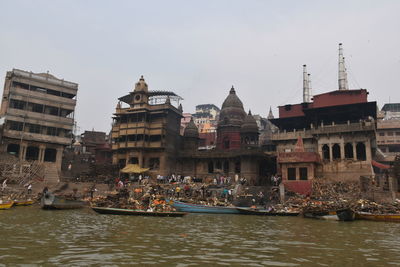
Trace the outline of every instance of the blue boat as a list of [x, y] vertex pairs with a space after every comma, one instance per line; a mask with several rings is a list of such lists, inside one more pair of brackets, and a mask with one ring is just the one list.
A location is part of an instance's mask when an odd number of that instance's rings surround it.
[[179, 201], [170, 200], [169, 202], [176, 210], [180, 212], [199, 213], [203, 213], [224, 214], [240, 214], [239, 210], [235, 207], [215, 206], [211, 206], [196, 204], [192, 204]]

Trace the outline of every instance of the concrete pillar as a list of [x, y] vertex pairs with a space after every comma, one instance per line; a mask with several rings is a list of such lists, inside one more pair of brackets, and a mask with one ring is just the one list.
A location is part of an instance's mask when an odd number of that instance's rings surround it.
[[40, 162], [44, 162], [45, 151], [46, 147], [44, 146], [39, 146], [39, 152], [38, 161]]
[[330, 162], [334, 161], [333, 160], [333, 156], [332, 145], [330, 142], [328, 145], [329, 149], [329, 152]]
[[372, 158], [371, 146], [370, 139], [367, 139], [365, 143], [366, 155], [366, 160], [369, 162], [371, 162]]
[[300, 168], [296, 167], [295, 170], [296, 168], [296, 180], [300, 180]]
[[356, 144], [355, 142], [352, 142], [353, 148], [353, 159], [356, 160], [357, 160], [357, 157]]
[[26, 158], [27, 144], [21, 144], [20, 147], [20, 151], [19, 156], [20, 160], [24, 161]]
[[63, 151], [64, 150], [63, 147], [60, 147], [56, 149], [56, 160], [55, 164], [56, 164], [58, 170], [61, 171], [61, 165], [62, 161]]

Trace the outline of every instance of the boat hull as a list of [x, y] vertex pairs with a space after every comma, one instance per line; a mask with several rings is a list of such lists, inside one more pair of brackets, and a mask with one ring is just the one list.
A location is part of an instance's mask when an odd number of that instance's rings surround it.
[[31, 205], [35, 202], [32, 200], [29, 200], [25, 201], [16, 201], [14, 202], [14, 206], [26, 206]]
[[375, 221], [394, 222], [400, 222], [400, 214], [374, 214], [363, 212], [358, 212], [355, 214], [355, 218], [358, 220], [368, 220]]
[[237, 208], [237, 210], [241, 213], [239, 214], [249, 215], [268, 216], [298, 216], [299, 214], [299, 212], [273, 212], [265, 210], [260, 210], [249, 208]]
[[62, 198], [49, 193], [47, 193], [42, 197], [41, 201], [41, 205], [42, 209], [77, 209], [82, 208], [87, 204], [83, 201], [77, 200], [71, 200]]
[[0, 210], [10, 209], [13, 205], [15, 203], [13, 201], [9, 202], [0, 204]]
[[138, 210], [126, 209], [113, 208], [99, 207], [92, 207], [92, 211], [93, 210], [98, 213], [102, 214], [119, 215], [140, 216], [145, 216], [166, 217], [182, 217], [186, 215], [188, 213], [182, 212], [154, 212]]
[[204, 205], [192, 204], [187, 203], [178, 201], [171, 201], [171, 203], [170, 203], [176, 210], [180, 212], [198, 213], [202, 213], [223, 214], [240, 214], [239, 209], [238, 211], [236, 207], [228, 207], [208, 206]]

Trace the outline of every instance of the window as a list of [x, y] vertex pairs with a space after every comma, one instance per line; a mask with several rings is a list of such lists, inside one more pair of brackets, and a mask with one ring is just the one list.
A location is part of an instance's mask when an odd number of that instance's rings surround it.
[[57, 136], [57, 128], [53, 127], [47, 127], [46, 132], [47, 135], [56, 136]]
[[393, 136], [395, 134], [392, 132], [387, 132], [387, 136]]
[[36, 124], [27, 124], [29, 129], [29, 132], [32, 133], [40, 133], [41, 126]]
[[330, 150], [328, 145], [326, 144], [324, 145], [323, 145], [322, 149], [323, 159], [328, 160], [330, 160]]
[[354, 155], [353, 154], [353, 145], [350, 143], [346, 143], [345, 146], [345, 158], [348, 159], [353, 159]]
[[341, 153], [339, 144], [334, 144], [332, 148], [332, 153], [333, 159], [340, 159], [341, 157]]
[[12, 121], [8, 121], [10, 131], [11, 130], [22, 131], [23, 129], [23, 124], [22, 122]]
[[289, 168], [287, 169], [288, 175], [288, 180], [296, 180], [296, 168]]
[[10, 101], [10, 108], [12, 108], [24, 110], [26, 107], [26, 102], [24, 101], [12, 99]]
[[366, 148], [364, 143], [360, 142], [358, 144], [357, 142], [356, 148], [357, 160], [365, 161], [366, 159]]
[[209, 161], [208, 164], [208, 173], [213, 173], [214, 171], [214, 165], [212, 161]]
[[380, 132], [379, 135], [380, 136], [384, 136], [386, 134], [384, 132]]
[[308, 168], [306, 167], [301, 168], [299, 169], [300, 175], [300, 180], [308, 180]]
[[400, 136], [400, 132], [396, 132], [396, 134], [395, 132], [396, 136]]

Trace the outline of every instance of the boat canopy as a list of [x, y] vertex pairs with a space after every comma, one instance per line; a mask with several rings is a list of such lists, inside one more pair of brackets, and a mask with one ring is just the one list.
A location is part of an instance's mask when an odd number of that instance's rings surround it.
[[120, 170], [123, 173], [137, 173], [135, 174], [143, 173], [149, 170], [149, 168], [142, 168], [137, 164], [127, 164], [124, 168]]

